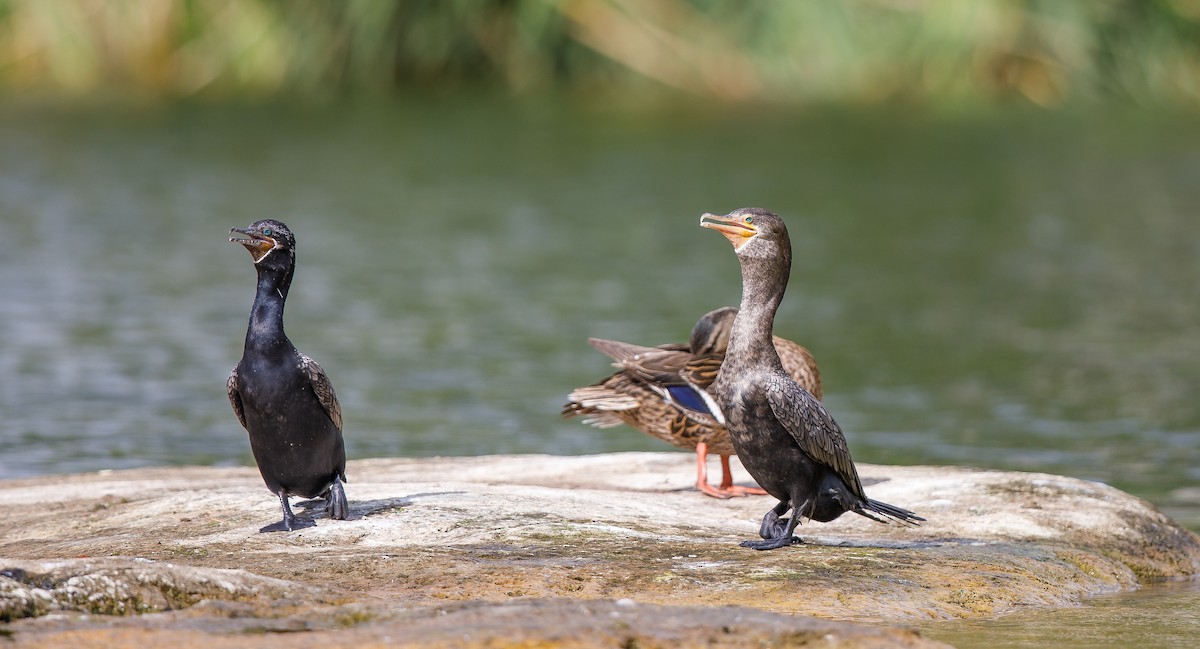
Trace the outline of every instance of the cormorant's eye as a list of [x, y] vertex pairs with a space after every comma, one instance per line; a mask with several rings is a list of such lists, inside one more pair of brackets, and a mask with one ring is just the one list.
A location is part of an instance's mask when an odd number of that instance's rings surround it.
[[744, 222], [748, 224], [752, 224], [753, 222], [753, 217], [748, 215], [749, 216], [745, 216], [744, 221]]
[[262, 232], [264, 236], [272, 236], [272, 230], [269, 228], [264, 228]]

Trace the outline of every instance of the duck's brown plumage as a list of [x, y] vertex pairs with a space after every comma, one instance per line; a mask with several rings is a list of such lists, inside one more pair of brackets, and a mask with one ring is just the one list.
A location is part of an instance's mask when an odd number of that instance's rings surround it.
[[[601, 339], [589, 339], [589, 344], [611, 358], [619, 371], [594, 384], [573, 390], [561, 414], [566, 417], [583, 416], [586, 423], [602, 428], [626, 424], [678, 447], [697, 450], [697, 488], [710, 495], [721, 498], [747, 493], [746, 489], [733, 486], [727, 458], [735, 452], [725, 428], [714, 415], [687, 406], [671, 396], [672, 389], [694, 388], [696, 398], [703, 399], [699, 393], [708, 390], [716, 378], [722, 362], [737, 308], [724, 307], [704, 314], [695, 325], [688, 344], [668, 344], [652, 347]], [[820, 373], [814, 358], [806, 348], [784, 338], [774, 337], [774, 344], [785, 369], [797, 382], [819, 398], [821, 394]], [[715, 489], [708, 484], [705, 463], [709, 452], [721, 455], [723, 473], [721, 486]]]

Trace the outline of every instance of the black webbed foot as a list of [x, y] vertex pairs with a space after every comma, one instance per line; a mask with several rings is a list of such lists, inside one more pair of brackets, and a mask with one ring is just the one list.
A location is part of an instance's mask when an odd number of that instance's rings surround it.
[[309, 518], [296, 516], [293, 512], [290, 506], [286, 490], [282, 489], [277, 493], [283, 514], [283, 520], [279, 522], [260, 528], [260, 533], [280, 531], [291, 531], [315, 526], [316, 522]]
[[336, 477], [334, 482], [328, 491], [325, 495], [326, 501], [326, 505], [325, 510], [329, 518], [337, 520], [345, 520], [349, 513], [349, 508], [343, 485], [340, 479]]
[[790, 524], [790, 518], [780, 518], [782, 514], [788, 510], [790, 505], [789, 501], [780, 501], [776, 506], [767, 512], [762, 521], [759, 533], [761, 538], [766, 539], [775, 539], [789, 533], [793, 528]]
[[760, 550], [770, 550], [801, 542], [800, 538], [792, 535], [799, 519], [795, 511], [792, 517], [780, 518], [790, 507], [790, 500], [781, 500], [777, 505], [765, 514], [759, 531], [762, 541], [742, 541], [739, 546]]
[[765, 515], [760, 528], [759, 534], [761, 538], [769, 540], [778, 538], [785, 535], [790, 528], [790, 518], [780, 518], [774, 511], [770, 511]]
[[760, 541], [744, 541], [739, 544], [740, 546], [757, 550], [769, 550], [783, 547], [794, 544], [801, 544], [802, 540], [798, 537], [794, 536], [785, 535], [775, 538], [767, 539]]

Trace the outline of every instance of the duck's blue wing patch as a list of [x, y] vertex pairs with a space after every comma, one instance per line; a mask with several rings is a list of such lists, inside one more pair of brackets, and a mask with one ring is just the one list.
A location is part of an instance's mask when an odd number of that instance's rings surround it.
[[710, 410], [704, 399], [697, 390], [687, 385], [674, 385], [666, 388], [672, 400], [677, 404], [685, 408], [698, 412], [711, 415], [713, 414]]

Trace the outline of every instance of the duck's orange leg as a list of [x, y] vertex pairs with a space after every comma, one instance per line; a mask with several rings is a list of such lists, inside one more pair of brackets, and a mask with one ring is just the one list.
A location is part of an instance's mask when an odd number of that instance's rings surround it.
[[703, 493], [714, 498], [727, 499], [735, 495], [713, 487], [708, 483], [707, 474], [707, 444], [702, 442], [697, 444], [696, 448], [697, 462], [697, 477], [696, 488]]
[[707, 443], [698, 443], [696, 448], [697, 458], [697, 477], [696, 488], [703, 493], [712, 497], [726, 499], [737, 496], [756, 495], [767, 495], [764, 490], [754, 487], [745, 487], [733, 485], [728, 455], [721, 455], [722, 475], [722, 481], [720, 487], [713, 487], [708, 483], [707, 474]]
[[730, 455], [720, 455], [722, 467], [722, 481], [719, 490], [729, 496], [763, 495], [767, 495], [766, 491], [758, 487], [746, 487], [734, 485], [730, 467]]

